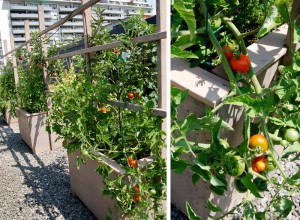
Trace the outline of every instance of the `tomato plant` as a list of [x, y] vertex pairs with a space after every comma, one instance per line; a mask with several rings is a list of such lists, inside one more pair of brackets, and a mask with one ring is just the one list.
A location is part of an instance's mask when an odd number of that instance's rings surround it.
[[[120, 164], [127, 174], [121, 175], [110, 175], [113, 170], [106, 164], [101, 162], [96, 170], [103, 178], [104, 188], [102, 194], [115, 198], [123, 216], [129, 216], [133, 219], [146, 219], [150, 217], [154, 219], [164, 219], [165, 214], [161, 204], [166, 195], [166, 170], [165, 159], [161, 157], [161, 151], [165, 146], [163, 135], [166, 134], [160, 129], [163, 118], [154, 114], [150, 109], [157, 107], [158, 103], [157, 88], [157, 51], [155, 42], [133, 44], [130, 39], [143, 35], [154, 33], [155, 27], [145, 21], [142, 14], [131, 17], [126, 22], [122, 22], [125, 32], [118, 34], [111, 34], [103, 25], [102, 9], [96, 9], [97, 17], [92, 25], [93, 34], [90, 39], [91, 46], [101, 45], [118, 41], [122, 42], [117, 50], [111, 49], [98, 51], [90, 62], [89, 69], [85, 68], [85, 59], [79, 56], [74, 56], [67, 62], [68, 70], [64, 70], [58, 63], [54, 62], [48, 65], [60, 78], [50, 86], [55, 93], [51, 95], [53, 103], [52, 109], [48, 119], [48, 131], [55, 131], [58, 135], [66, 140], [74, 140], [64, 142], [69, 153], [77, 149], [87, 150], [90, 158], [95, 157], [93, 151], [98, 151]], [[150, 156], [155, 158], [150, 164], [138, 167], [137, 160]], [[135, 111], [125, 107], [130, 102], [141, 106], [141, 111]], [[79, 166], [85, 158], [79, 157], [77, 161]], [[134, 98], [138, 92], [144, 94], [138, 99]], [[117, 101], [125, 105], [117, 106], [111, 103]], [[151, 194], [150, 189], [156, 189], [155, 197]], [[129, 93], [133, 93], [132, 98], [127, 99]], [[52, 48], [53, 55], [57, 50]]]
[[13, 69], [13, 65], [11, 61], [9, 60], [6, 66], [3, 71], [3, 74], [0, 75], [0, 107], [1, 111], [5, 107], [7, 108], [10, 113], [14, 116], [16, 116], [15, 107], [16, 109], [17, 103], [17, 98], [15, 84]]
[[[23, 109], [30, 113], [42, 112], [47, 110], [45, 90], [47, 89], [43, 75], [43, 71], [40, 67], [44, 62], [44, 55], [42, 51], [42, 43], [41, 38], [37, 37], [39, 32], [33, 32], [31, 35], [31, 39], [30, 43], [31, 47], [31, 52], [24, 56], [24, 60], [26, 58], [27, 63], [23, 62], [18, 62], [18, 68], [17, 66], [19, 77], [19, 81], [17, 89], [18, 93], [18, 107]], [[25, 54], [25, 51], [18, 51], [16, 55], [17, 57], [19, 53]]]

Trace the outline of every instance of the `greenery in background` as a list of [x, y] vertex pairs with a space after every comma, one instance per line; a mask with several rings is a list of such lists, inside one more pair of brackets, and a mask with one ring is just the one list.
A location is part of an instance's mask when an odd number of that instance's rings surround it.
[[15, 107], [16, 109], [17, 102], [17, 98], [16, 93], [14, 76], [13, 69], [13, 65], [11, 61], [9, 61], [4, 69], [3, 74], [0, 75], [0, 109], [8, 108], [8, 111], [14, 116], [16, 116]]
[[[251, 0], [247, 1], [239, 0], [219, 0], [215, 1], [206, 1], [208, 12], [210, 15], [208, 20], [215, 35], [215, 36], [221, 45], [231, 44], [234, 47], [239, 47], [238, 43], [233, 37], [232, 32], [224, 22], [224, 18], [228, 19], [233, 22], [238, 30], [249, 33], [244, 39], [247, 46], [255, 40], [262, 37], [276, 27], [283, 23], [283, 21], [279, 15], [278, 9], [275, 5], [275, 0]], [[221, 63], [219, 56], [211, 41], [208, 40], [208, 36], [206, 33], [206, 22], [205, 15], [199, 11], [199, 4], [197, 0], [188, 1], [180, 0], [175, 0], [172, 12], [172, 23], [171, 27], [172, 35], [172, 57], [176, 58], [177, 57], [187, 59], [191, 62], [191, 67], [199, 66], [210, 69]], [[190, 16], [195, 16], [195, 20]], [[292, 2], [289, 0], [289, 6]]]
[[16, 56], [18, 67], [19, 83], [17, 88], [18, 98], [18, 107], [23, 109], [30, 113], [42, 112], [47, 110], [46, 99], [45, 91], [47, 88], [45, 84], [43, 73], [43, 68], [45, 64], [44, 60], [44, 56], [42, 50], [42, 43], [41, 38], [37, 37], [39, 32], [33, 32], [31, 35], [31, 39], [30, 44], [31, 48], [31, 52], [27, 53], [23, 50], [17, 51]]
[[[123, 213], [123, 218], [138, 219], [147, 219], [151, 216], [156, 219], [164, 219], [164, 212], [161, 201], [165, 198], [166, 173], [164, 160], [160, 155], [165, 144], [163, 138], [164, 132], [158, 128], [162, 125], [162, 118], [153, 114], [151, 108], [157, 107], [157, 93], [156, 48], [155, 43], [131, 44], [131, 38], [152, 33], [156, 30], [153, 25], [148, 25], [141, 14], [131, 17], [126, 23], [122, 23], [126, 33], [115, 35], [111, 35], [105, 28], [101, 27], [102, 21], [102, 10], [97, 9], [98, 19], [93, 22], [93, 35], [90, 41], [93, 45], [101, 45], [121, 40], [122, 45], [118, 48], [96, 52], [87, 71], [84, 58], [76, 56], [72, 58], [68, 71], [58, 70], [58, 82], [50, 87], [56, 93], [51, 95], [53, 104], [48, 120], [48, 131], [55, 131], [60, 137], [65, 139], [64, 144], [70, 154], [76, 149], [80, 150], [81, 155], [77, 160], [78, 166], [88, 158], [101, 160], [100, 153], [118, 162], [127, 174], [112, 178], [110, 174], [113, 170], [102, 163], [96, 171], [103, 176], [105, 187], [104, 194], [114, 197]], [[111, 102], [116, 100], [126, 103], [138, 104], [142, 106], [142, 112], [134, 111], [112, 105]], [[156, 159], [150, 164], [144, 167], [136, 165], [136, 160], [152, 155]]]
[[[233, 176], [236, 190], [240, 193], [245, 193], [244, 199], [230, 210], [226, 212], [208, 200], [207, 207], [211, 212], [219, 213], [219, 217], [213, 219], [223, 219], [231, 214], [237, 214], [239, 207], [243, 207], [243, 212], [238, 214], [244, 219], [266, 219], [270, 212], [277, 219], [286, 218], [292, 211], [294, 204], [289, 196], [293, 193], [300, 195], [300, 169], [288, 175], [281, 165], [286, 165], [291, 161], [299, 160], [300, 155], [299, 151], [300, 147], [299, 138], [300, 120], [298, 111], [300, 104], [300, 91], [299, 84], [300, 60], [299, 51], [294, 54], [290, 52], [293, 61], [290, 66], [279, 66], [280, 73], [272, 88], [262, 88], [253, 71], [250, 62], [246, 61], [247, 71], [233, 71], [232, 59], [238, 56], [247, 55], [244, 38], [251, 34], [268, 32], [273, 24], [277, 23], [279, 15], [295, 32], [294, 43], [299, 43], [299, 33], [300, 28], [296, 23], [291, 21], [289, 15], [289, 7], [291, 1], [280, 0], [263, 2], [272, 5], [272, 9], [276, 11], [276, 16], [268, 16], [270, 9], [262, 27], [242, 34], [232, 19], [223, 13], [227, 4], [223, 0], [212, 2], [220, 8], [211, 15], [206, 11], [205, 0], [175, 0], [174, 6], [177, 11], [174, 16], [183, 20], [188, 27], [186, 31], [173, 30], [172, 34], [174, 41], [172, 53], [174, 57], [190, 58], [196, 55], [185, 49], [182, 45], [194, 44], [195, 33], [203, 31], [201, 24], [197, 22], [199, 14], [210, 17], [207, 26], [207, 35], [218, 54], [230, 81], [231, 91], [225, 100], [211, 110], [207, 110], [205, 116], [199, 118], [192, 113], [180, 121], [177, 116], [178, 108], [189, 92], [173, 88], [171, 105], [172, 129], [171, 169], [178, 174], [189, 168], [193, 175], [191, 181], [196, 185], [201, 180], [208, 182], [211, 191], [220, 196], [224, 195], [228, 188], [227, 176]], [[224, 140], [220, 138], [220, 131], [222, 127], [231, 130], [230, 126], [226, 125], [222, 120], [214, 116], [223, 105], [232, 105], [244, 107], [243, 141], [237, 146], [232, 147]], [[222, 22], [231, 33], [230, 42], [236, 42], [237, 47], [233, 58], [228, 58], [228, 51], [222, 51], [223, 39], [218, 39], [213, 30], [213, 25], [219, 14]], [[212, 143], [198, 143], [186, 138], [190, 133], [198, 130], [212, 133]], [[254, 205], [257, 200], [263, 197], [261, 193], [270, 187], [274, 188], [275, 192], [267, 203], [267, 207], [258, 211]], [[186, 209], [190, 219], [200, 219], [187, 201]], [[179, 48], [178, 40], [186, 35], [191, 34]], [[193, 156], [193, 160], [182, 159], [181, 155], [187, 153]], [[277, 177], [272, 177], [271, 173], [275, 170], [279, 171], [281, 180]], [[274, 148], [274, 144], [281, 145], [279, 153]]]

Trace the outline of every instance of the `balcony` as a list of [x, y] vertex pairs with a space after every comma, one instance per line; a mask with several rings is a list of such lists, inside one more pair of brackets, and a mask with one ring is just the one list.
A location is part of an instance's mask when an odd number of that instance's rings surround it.
[[[76, 16], [71, 19], [77, 19], [82, 20], [82, 15], [76, 15]], [[69, 15], [60, 15], [59, 17], [62, 19], [63, 18]]]
[[104, 20], [113, 21], [120, 19], [124, 18], [120, 16], [121, 17], [111, 16], [103, 16], [103, 18]]
[[123, 11], [122, 10], [114, 9], [105, 9], [104, 14], [123, 14]]
[[20, 18], [25, 19], [34, 18], [38, 19], [38, 14], [37, 13], [35, 14], [24, 14], [26, 13], [21, 14], [15, 13], [11, 13], [11, 18]]
[[75, 10], [77, 8], [70, 8], [60, 7], [59, 10], [61, 12], [71, 12]]
[[14, 29], [12, 30], [13, 34], [25, 34], [25, 30], [23, 29]]
[[83, 23], [81, 22], [66, 22], [66, 23], [62, 25], [64, 26], [83, 26]]
[[15, 43], [16, 42], [20, 42], [21, 41], [25, 42], [25, 37], [18, 37], [14, 38]]
[[73, 29], [71, 28], [69, 29], [61, 28], [61, 32], [64, 34], [65, 33], [83, 33], [83, 28], [77, 28]]
[[18, 10], [22, 11], [26, 10], [31, 11], [37, 11], [37, 7], [36, 5], [32, 6], [28, 6], [27, 4], [27, 6], [23, 5], [11, 5], [10, 8], [12, 10]]

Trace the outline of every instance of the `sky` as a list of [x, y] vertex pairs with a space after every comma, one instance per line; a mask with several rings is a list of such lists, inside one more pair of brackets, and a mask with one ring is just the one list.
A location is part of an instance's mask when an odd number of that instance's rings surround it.
[[155, 9], [156, 5], [156, 0], [149, 0], [149, 2]]

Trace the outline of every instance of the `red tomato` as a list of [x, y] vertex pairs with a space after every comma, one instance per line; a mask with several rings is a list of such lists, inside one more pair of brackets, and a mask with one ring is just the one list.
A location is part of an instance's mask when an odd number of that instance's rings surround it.
[[132, 159], [132, 157], [128, 157], [127, 159], [130, 165], [133, 166], [137, 166], [137, 160]]
[[18, 59], [21, 61], [22, 61], [23, 57], [22, 59], [22, 55], [21, 57], [20, 55]]
[[140, 201], [140, 196], [139, 195], [135, 195], [133, 199], [135, 201], [133, 202], [137, 202], [136, 203]]
[[119, 53], [120, 51], [120, 49], [116, 49], [115, 48], [114, 53]]
[[234, 57], [234, 55], [232, 51], [232, 47], [230, 46], [223, 46], [222, 49], [225, 55], [228, 62]]
[[53, 77], [57, 77], [58, 76], [57, 73], [53, 73], [52, 76]]
[[101, 113], [107, 113], [107, 109], [103, 107], [101, 107], [100, 110]]
[[253, 171], [258, 172], [259, 172], [263, 171], [267, 169], [268, 159], [264, 156], [260, 156], [255, 158], [252, 160], [252, 167]]
[[140, 193], [140, 191], [139, 186], [135, 186], [134, 185], [133, 190], [135, 193]]
[[133, 99], [135, 97], [135, 93], [134, 92], [130, 92], [127, 94], [128, 98]]
[[243, 74], [247, 73], [249, 71], [250, 67], [250, 62], [249, 58], [245, 55], [241, 54], [239, 58], [238, 59], [235, 55], [230, 61], [230, 65], [233, 71], [236, 72], [241, 72]]

